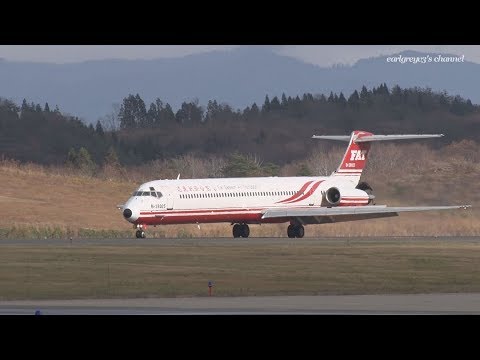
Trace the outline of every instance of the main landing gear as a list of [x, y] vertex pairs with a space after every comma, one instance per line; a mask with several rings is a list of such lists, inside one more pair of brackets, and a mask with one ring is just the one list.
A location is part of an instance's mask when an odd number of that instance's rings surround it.
[[248, 237], [250, 233], [249, 226], [246, 224], [235, 224], [233, 227], [233, 237], [235, 238], [242, 237], [246, 238]]
[[300, 224], [290, 224], [287, 229], [287, 233], [289, 238], [303, 238], [304, 236], [304, 227]]

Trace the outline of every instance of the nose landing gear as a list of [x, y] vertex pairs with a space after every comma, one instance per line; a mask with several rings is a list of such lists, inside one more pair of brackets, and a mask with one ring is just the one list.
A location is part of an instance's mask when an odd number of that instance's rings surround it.
[[145, 232], [142, 230], [137, 230], [136, 233], [136, 238], [145, 238], [146, 236]]
[[137, 226], [133, 227], [137, 229], [136, 234], [136, 238], [146, 238], [146, 233], [145, 235], [144, 227], [141, 225], [135, 225]]

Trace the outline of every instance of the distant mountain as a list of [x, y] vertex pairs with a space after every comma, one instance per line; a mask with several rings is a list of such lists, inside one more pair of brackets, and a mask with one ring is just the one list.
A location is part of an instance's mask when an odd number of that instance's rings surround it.
[[[110, 60], [92, 61], [70, 64], [55, 64], [24, 62], [12, 62], [0, 59], [0, 97], [11, 99], [20, 104], [23, 98], [44, 105], [47, 101], [52, 109], [58, 104], [60, 110], [83, 118], [88, 122], [94, 122], [100, 117], [112, 111], [112, 104], [119, 103], [130, 93], [138, 93], [148, 104], [157, 97], [171, 104], [175, 111], [181, 103], [197, 98], [204, 106], [210, 99], [228, 103], [235, 108], [243, 108], [255, 102], [262, 104], [267, 93], [272, 98], [283, 94], [294, 96], [309, 92], [314, 94], [344, 91], [346, 96], [363, 85], [369, 88], [384, 83], [391, 87], [395, 84], [405, 87], [428, 87], [440, 91], [445, 90], [452, 95], [458, 94], [470, 99], [474, 103], [480, 103], [480, 65], [471, 62], [453, 63], [402, 64], [387, 62], [387, 58], [393, 55], [360, 60], [352, 66], [340, 66], [324, 68], [302, 62], [293, 58], [276, 54], [272, 49], [246, 46], [227, 51], [218, 51], [192, 55], [181, 58], [152, 60]], [[404, 57], [434, 55], [408, 51], [397, 54]]]

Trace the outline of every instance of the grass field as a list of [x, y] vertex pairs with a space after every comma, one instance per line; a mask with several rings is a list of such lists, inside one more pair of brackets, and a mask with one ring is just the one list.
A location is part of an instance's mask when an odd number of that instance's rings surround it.
[[124, 245], [120, 246], [82, 245], [60, 246], [0, 245], [0, 300], [27, 299], [59, 299], [92, 298], [208, 296], [208, 281], [214, 281], [213, 296], [239, 296], [321, 294], [354, 294], [480, 292], [480, 241], [421, 240], [417, 241], [387, 240], [363, 241], [342, 239], [326, 241], [299, 240], [255, 244], [255, 239], [236, 242], [229, 240], [222, 245], [190, 240], [178, 240], [178, 244], [160, 245]]
[[[96, 237], [126, 237], [135, 235], [131, 224], [125, 221], [115, 205], [124, 203], [139, 184], [138, 179], [129, 181], [127, 177], [108, 178], [85, 177], [32, 165], [21, 165], [5, 162], [0, 164], [0, 182], [5, 185], [0, 193], [0, 238], [35, 238]], [[467, 172], [447, 164], [437, 164], [442, 170], [427, 168], [413, 175], [394, 176], [390, 173], [374, 172], [375, 176], [366, 174], [366, 179], [374, 188], [378, 204], [401, 205], [417, 205], [472, 204], [473, 208], [466, 211], [450, 211], [402, 214], [398, 217], [345, 223], [307, 226], [305, 236], [339, 236], [440, 235], [480, 235], [480, 208], [475, 206], [480, 200], [480, 184], [477, 180], [480, 175], [480, 165], [475, 165]], [[148, 229], [148, 236], [157, 238], [170, 237], [231, 237], [231, 226], [227, 224], [204, 224], [199, 230], [196, 225], [166, 226]], [[251, 226], [251, 237], [266, 236], [286, 237], [286, 224]]]

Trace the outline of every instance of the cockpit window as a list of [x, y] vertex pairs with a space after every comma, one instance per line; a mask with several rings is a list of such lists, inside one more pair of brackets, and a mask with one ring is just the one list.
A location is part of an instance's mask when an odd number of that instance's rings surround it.
[[161, 192], [157, 191], [136, 191], [131, 195], [134, 196], [151, 196], [160, 198], [163, 196]]

